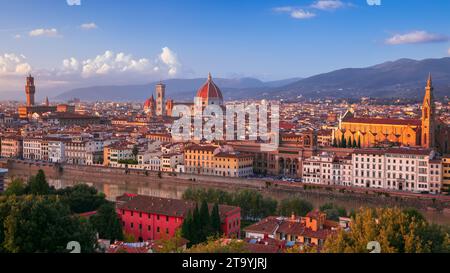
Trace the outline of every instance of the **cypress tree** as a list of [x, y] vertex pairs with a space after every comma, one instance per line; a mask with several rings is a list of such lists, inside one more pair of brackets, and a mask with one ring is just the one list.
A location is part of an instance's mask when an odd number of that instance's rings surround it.
[[206, 240], [212, 229], [210, 221], [210, 217], [208, 205], [206, 201], [207, 200], [203, 200], [200, 209], [200, 218], [201, 230], [200, 228], [201, 234], [201, 239], [202, 241]]
[[36, 176], [30, 178], [29, 185], [30, 193], [36, 195], [44, 195], [49, 194], [50, 190], [50, 187], [46, 180], [46, 178], [45, 174], [43, 170], [39, 170]]
[[352, 146], [351, 137], [348, 137], [347, 147], [348, 146], [350, 149]]
[[198, 204], [196, 204], [193, 214], [193, 216], [192, 223], [193, 221], [192, 228], [192, 238], [193, 244], [197, 244], [201, 242], [202, 242], [202, 228], [200, 214], [198, 206]]
[[189, 212], [183, 222], [181, 230], [182, 234], [182, 236], [186, 239], [190, 241], [189, 244], [191, 245], [193, 241], [192, 234], [193, 223], [193, 219], [192, 212]]
[[221, 223], [219, 211], [219, 207], [217, 203], [216, 203], [213, 208], [211, 215], [211, 223], [212, 229], [215, 234], [221, 234]]
[[345, 136], [343, 135], [342, 134], [341, 146], [342, 148], [346, 148], [347, 147], [346, 142]]
[[361, 148], [361, 136], [359, 136], [357, 146], [359, 148]]
[[353, 141], [353, 148], [357, 148], [357, 143], [355, 138]]

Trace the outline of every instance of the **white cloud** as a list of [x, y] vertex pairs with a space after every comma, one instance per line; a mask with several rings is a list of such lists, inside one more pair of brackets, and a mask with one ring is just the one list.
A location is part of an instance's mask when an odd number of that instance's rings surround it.
[[316, 14], [300, 9], [298, 9], [291, 12], [291, 17], [295, 18], [296, 19], [307, 19], [312, 18], [316, 16]]
[[449, 37], [447, 36], [437, 34], [429, 33], [425, 31], [415, 31], [410, 33], [402, 34], [397, 34], [389, 38], [384, 42], [389, 45], [414, 44], [425, 43], [444, 42], [449, 40]]
[[293, 7], [287, 6], [283, 6], [285, 7], [278, 7], [273, 9], [274, 11], [278, 13], [282, 13], [289, 14], [292, 18], [299, 19], [308, 19], [312, 18], [316, 16], [316, 14], [305, 10], [300, 8]]
[[76, 72], [79, 71], [80, 65], [77, 59], [73, 57], [68, 59], [63, 60], [63, 72], [68, 72], [68, 73], [72, 72]]
[[319, 0], [312, 4], [311, 7], [316, 9], [328, 11], [333, 10], [339, 9], [347, 6], [349, 5], [339, 0]]
[[85, 23], [80, 26], [83, 29], [88, 30], [97, 29], [98, 27], [95, 23], [91, 22], [93, 23]]
[[67, 4], [70, 6], [80, 6], [81, 4], [81, 0], [66, 0]]
[[0, 55], [0, 77], [5, 76], [25, 75], [31, 71], [31, 67], [26, 61], [26, 57], [23, 55], [17, 55], [13, 53], [6, 53], [2, 55]]
[[84, 78], [90, 78], [102, 76], [123, 74], [121, 75], [129, 75], [135, 77], [139, 75], [143, 75], [156, 74], [160, 77], [171, 77], [177, 75], [181, 66], [176, 53], [167, 47], [164, 47], [154, 62], [147, 58], [136, 58], [131, 55], [122, 52], [116, 53], [110, 50], [106, 50], [103, 54], [98, 55], [93, 58], [82, 60], [78, 60], [73, 57], [63, 60], [62, 65], [62, 69], [58, 73], [64, 75], [71, 74], [77, 74]]
[[40, 29], [36, 29], [29, 32], [29, 36], [32, 37], [46, 36], [47, 37], [56, 37], [59, 35], [57, 29], [53, 28], [49, 29], [45, 29], [41, 28]]
[[450, 47], [448, 50], [448, 54], [450, 57]]
[[23, 37], [19, 34], [17, 34], [12, 37], [15, 39], [20, 39]]
[[77, 86], [115, 84], [126, 84], [142, 82], [147, 82], [178, 76], [182, 73], [189, 73], [181, 70], [182, 66], [175, 52], [167, 47], [163, 47], [159, 53], [150, 58], [144, 57], [137, 58], [131, 54], [120, 52], [116, 53], [111, 50], [107, 50], [103, 53], [92, 57], [83, 59], [72, 56], [61, 61], [61, 66], [52, 68], [36, 68], [31, 66], [28, 59], [24, 55], [9, 53], [0, 55], [0, 92], [7, 91], [17, 90], [23, 86], [24, 76], [31, 72], [39, 81], [39, 86], [44, 89], [68, 86], [72, 87]]
[[160, 55], [160, 59], [164, 64], [168, 66], [169, 70], [168, 72], [170, 76], [172, 76], [176, 75], [180, 66], [177, 55], [171, 50], [167, 47], [163, 47], [165, 48], [162, 48], [162, 52]]

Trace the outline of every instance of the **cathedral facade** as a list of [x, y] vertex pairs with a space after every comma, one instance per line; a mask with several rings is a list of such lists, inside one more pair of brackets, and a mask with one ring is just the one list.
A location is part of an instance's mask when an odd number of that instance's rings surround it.
[[353, 111], [349, 110], [340, 119], [338, 128], [333, 133], [333, 140], [335, 145], [341, 146], [365, 148], [374, 147], [382, 147], [386, 145], [393, 145], [411, 147], [420, 147], [430, 149], [435, 149], [442, 153], [448, 153], [449, 149], [448, 145], [450, 128], [435, 116], [435, 107], [433, 95], [433, 88], [431, 74], [427, 82], [422, 108], [422, 115], [421, 119], [405, 119], [383, 118], [372, 118], [356, 117]]

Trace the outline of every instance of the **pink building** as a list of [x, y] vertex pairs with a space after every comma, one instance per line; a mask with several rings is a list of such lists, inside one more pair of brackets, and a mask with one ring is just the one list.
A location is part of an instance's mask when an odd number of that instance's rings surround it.
[[[156, 240], [163, 238], [169, 238], [173, 236], [178, 228], [180, 228], [186, 215], [195, 208], [196, 203], [192, 201], [188, 201], [129, 194], [125, 194], [117, 198], [117, 204], [116, 209], [122, 223], [124, 231], [129, 234], [133, 234], [139, 241]], [[222, 224], [222, 231], [225, 236], [230, 237], [234, 236], [239, 237], [240, 229], [240, 208], [226, 205], [219, 205], [219, 212]], [[214, 205], [209, 204], [210, 212]]]

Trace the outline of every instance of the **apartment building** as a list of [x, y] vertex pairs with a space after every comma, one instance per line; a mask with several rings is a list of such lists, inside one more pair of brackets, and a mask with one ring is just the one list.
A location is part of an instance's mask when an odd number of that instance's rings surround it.
[[249, 154], [237, 152], [221, 152], [213, 156], [215, 171], [214, 175], [218, 176], [231, 177], [245, 177], [253, 175], [253, 156]]
[[215, 175], [215, 163], [213, 158], [214, 154], [219, 147], [211, 145], [192, 145], [185, 148], [184, 156], [185, 166], [186, 173], [190, 173], [202, 175]]
[[353, 165], [353, 185], [359, 187], [376, 188], [402, 191], [417, 192], [423, 192], [440, 193], [442, 186], [442, 161], [435, 159], [435, 152], [429, 149], [411, 148], [391, 148], [387, 149], [370, 149], [356, 150], [352, 157]]
[[232, 177], [245, 177], [253, 174], [253, 164], [254, 156], [250, 154], [235, 151], [229, 146], [222, 147], [210, 145], [192, 145], [185, 148], [184, 155], [185, 171], [188, 173], [219, 176]]
[[184, 155], [181, 153], [172, 153], [170, 154], [162, 154], [160, 160], [161, 166], [160, 170], [163, 172], [174, 172], [177, 168], [178, 165], [182, 165], [184, 162]]
[[442, 190], [448, 193], [450, 193], [450, 154], [447, 154], [442, 157]]
[[135, 159], [135, 157], [133, 153], [133, 145], [129, 143], [123, 142], [118, 142], [114, 143], [104, 147], [103, 152], [104, 152], [103, 159], [103, 164], [104, 166], [108, 166], [116, 164], [118, 164], [122, 161], [127, 160], [131, 160]]
[[304, 183], [316, 184], [329, 185], [333, 184], [333, 172], [335, 166], [334, 161], [335, 157], [334, 154], [324, 152], [319, 155], [308, 158], [303, 161], [303, 174], [302, 179]]
[[21, 136], [13, 135], [9, 135], [11, 136], [3, 136], [1, 139], [1, 157], [8, 158], [22, 158], [23, 156], [23, 140]]
[[65, 162], [65, 142], [69, 140], [61, 138], [49, 138], [47, 139], [48, 149], [48, 161], [52, 162], [53, 163], [60, 163]]
[[29, 160], [43, 160], [42, 152], [43, 140], [41, 137], [27, 137], [23, 138], [23, 158]]

